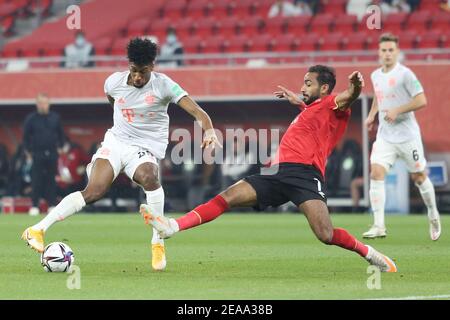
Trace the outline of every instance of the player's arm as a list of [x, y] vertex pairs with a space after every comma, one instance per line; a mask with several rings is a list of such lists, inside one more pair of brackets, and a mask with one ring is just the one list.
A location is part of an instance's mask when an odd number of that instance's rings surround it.
[[209, 116], [193, 99], [188, 96], [185, 96], [179, 100], [177, 104], [197, 120], [205, 132], [204, 138], [201, 146], [202, 148], [210, 146], [214, 148], [216, 144], [220, 147], [222, 147], [215, 133], [212, 122]]
[[400, 114], [418, 110], [426, 106], [427, 102], [426, 95], [422, 92], [413, 97], [413, 98], [409, 103], [387, 111], [384, 118], [389, 123], [393, 123]]
[[348, 89], [337, 95], [335, 99], [336, 105], [336, 109], [341, 111], [345, 110], [351, 106], [354, 101], [358, 98], [364, 86], [364, 80], [362, 75], [359, 71], [354, 71], [349, 77], [349, 85]]
[[298, 106], [302, 109], [305, 105], [300, 96], [292, 91], [280, 85], [277, 87], [281, 90], [274, 92], [274, 95], [278, 98], [282, 99], [284, 98], [288, 100], [292, 105]]
[[108, 94], [106, 95], [109, 102], [112, 107], [114, 107], [115, 99], [109, 95]]
[[370, 131], [373, 129], [376, 115], [378, 112], [378, 104], [377, 99], [375, 96], [373, 99], [371, 108], [367, 117], [365, 121], [365, 124], [369, 132]]

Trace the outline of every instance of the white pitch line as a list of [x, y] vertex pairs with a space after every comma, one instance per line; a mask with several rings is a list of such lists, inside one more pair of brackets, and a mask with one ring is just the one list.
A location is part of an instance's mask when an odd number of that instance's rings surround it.
[[400, 297], [384, 298], [380, 298], [364, 299], [367, 300], [422, 300], [441, 299], [450, 299], [450, 294], [445, 294], [447, 295], [443, 295], [423, 296], [414, 296]]

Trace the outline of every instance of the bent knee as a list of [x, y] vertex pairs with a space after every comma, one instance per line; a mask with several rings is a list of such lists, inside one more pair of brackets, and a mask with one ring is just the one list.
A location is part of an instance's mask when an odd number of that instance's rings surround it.
[[331, 245], [332, 244], [333, 234], [333, 230], [322, 230], [317, 233], [316, 234], [317, 239], [323, 243], [327, 245]]
[[108, 189], [108, 188], [101, 186], [87, 186], [86, 189], [82, 191], [82, 194], [85, 200], [86, 204], [92, 203], [100, 199], [107, 193]]

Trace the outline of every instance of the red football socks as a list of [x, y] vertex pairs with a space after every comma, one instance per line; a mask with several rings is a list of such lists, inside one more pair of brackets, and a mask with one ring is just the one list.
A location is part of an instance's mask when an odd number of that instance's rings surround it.
[[332, 240], [330, 244], [342, 247], [343, 248], [356, 252], [363, 257], [367, 257], [366, 256], [368, 252], [368, 247], [354, 237], [345, 230], [340, 228], [335, 228], [333, 231], [333, 236]]
[[198, 206], [194, 209], [176, 220], [180, 231], [194, 227], [198, 225], [206, 223], [216, 218], [229, 209], [229, 207], [227, 203], [222, 196], [218, 195], [206, 203]]

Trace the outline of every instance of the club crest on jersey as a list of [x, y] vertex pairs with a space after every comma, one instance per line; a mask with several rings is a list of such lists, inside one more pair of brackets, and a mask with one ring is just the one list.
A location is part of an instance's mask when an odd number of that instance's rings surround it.
[[121, 96], [118, 100], [118, 104], [120, 105], [124, 105], [125, 103], [125, 99], [122, 97]]
[[145, 101], [148, 105], [152, 105], [155, 101], [155, 97], [150, 93], [151, 94], [146, 95], [144, 99]]

